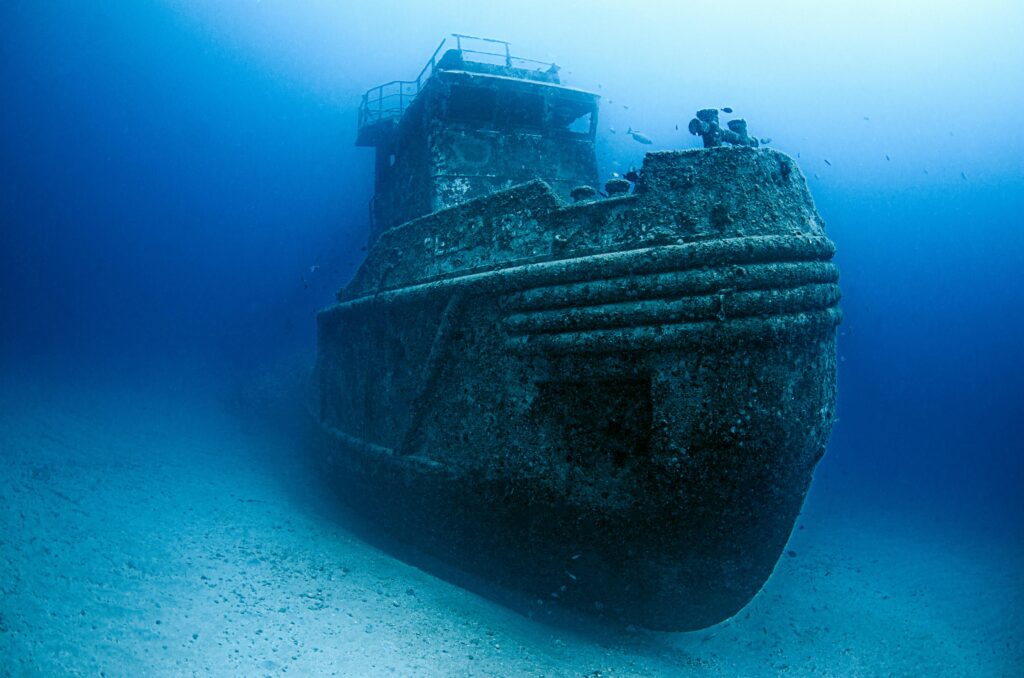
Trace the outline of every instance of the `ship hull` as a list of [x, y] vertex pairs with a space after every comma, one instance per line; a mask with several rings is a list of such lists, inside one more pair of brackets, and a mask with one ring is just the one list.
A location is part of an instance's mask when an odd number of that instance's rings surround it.
[[[636, 196], [580, 208], [550, 207], [524, 187], [511, 207], [499, 196], [393, 234], [341, 303], [320, 313], [316, 427], [322, 457], [350, 503], [433, 555], [500, 584], [555, 603], [655, 629], [686, 630], [707, 627], [736, 613], [764, 584], [785, 545], [832, 427], [835, 396], [835, 328], [840, 319], [833, 251], [801, 181], [791, 186], [793, 168], [778, 170], [781, 153], [729, 152], [659, 158], [645, 167], [646, 189]], [[440, 273], [402, 265], [419, 228], [431, 231], [492, 210], [533, 219], [552, 244], [540, 257], [513, 242], [507, 259]], [[679, 191], [673, 176], [722, 181], [717, 172], [776, 186], [780, 196], [744, 193], [744, 203], [717, 196], [737, 215], [751, 214], [750, 201], [765, 200], [777, 216], [759, 226], [732, 217], [722, 229], [710, 206], [709, 233], [678, 215], [681, 204], [694, 211], [692, 184]], [[688, 235], [630, 236], [633, 225], [658, 220], [658, 210], [667, 210]], [[462, 236], [455, 257], [471, 251]]]

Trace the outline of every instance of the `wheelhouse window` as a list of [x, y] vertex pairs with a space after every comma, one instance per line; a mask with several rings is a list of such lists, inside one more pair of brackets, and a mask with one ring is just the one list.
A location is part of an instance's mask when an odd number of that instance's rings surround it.
[[545, 107], [543, 97], [538, 94], [531, 93], [513, 92], [507, 96], [499, 114], [503, 118], [502, 123], [507, 127], [515, 129], [542, 130], [544, 126], [544, 119]]
[[596, 109], [592, 102], [574, 99], [562, 98], [553, 98], [550, 102], [550, 113], [552, 129], [558, 133], [570, 136], [587, 137], [592, 137], [595, 127], [594, 123], [596, 114]]
[[489, 123], [494, 121], [497, 99], [495, 90], [488, 88], [473, 87], [464, 85], [454, 85], [451, 90], [447, 99], [446, 115], [449, 120], [464, 122]]

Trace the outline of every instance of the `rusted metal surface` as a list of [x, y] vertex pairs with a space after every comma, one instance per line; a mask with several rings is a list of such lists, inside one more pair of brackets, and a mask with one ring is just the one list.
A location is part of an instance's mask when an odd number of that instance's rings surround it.
[[[612, 619], [662, 629], [695, 629], [719, 622], [736, 612], [758, 592], [784, 548], [829, 435], [835, 408], [835, 327], [840, 322], [838, 273], [831, 261], [834, 251], [799, 169], [791, 158], [774, 150], [740, 147], [648, 154], [633, 193], [568, 203], [573, 187], [596, 184], [591, 131], [563, 144], [557, 135], [526, 140], [482, 126], [432, 130], [429, 181], [409, 180], [408, 191], [423, 190], [422, 213], [381, 230], [354, 280], [318, 315], [317, 427], [327, 463], [353, 504], [433, 554], [503, 585]], [[505, 165], [495, 178], [455, 192], [457, 144], [468, 137], [481, 144], [487, 130], [492, 144], [520, 144], [515, 153], [536, 152], [537, 162], [519, 174]], [[442, 117], [451, 86], [481, 76], [450, 73], [452, 81], [437, 77], [438, 108], [423, 98], [425, 121]], [[590, 156], [561, 181], [574, 142]]]
[[[760, 589], [786, 542], [832, 424], [835, 390], [835, 325], [839, 323], [837, 273], [830, 261], [833, 252], [800, 173], [789, 158], [773, 150], [721, 149], [649, 155], [636, 194], [569, 207], [541, 183], [528, 184], [429, 215], [384, 233], [338, 304], [320, 314], [320, 425], [347, 437], [332, 437], [330, 457], [354, 484], [353, 496], [405, 534], [500, 582], [655, 628], [696, 628], [717, 622], [738, 610]], [[387, 453], [367, 454], [363, 444]]]

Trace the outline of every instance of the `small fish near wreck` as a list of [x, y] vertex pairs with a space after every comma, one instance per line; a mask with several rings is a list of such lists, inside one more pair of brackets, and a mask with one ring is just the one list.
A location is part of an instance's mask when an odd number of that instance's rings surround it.
[[636, 142], [646, 145], [653, 145], [653, 140], [649, 137], [643, 133], [629, 128], [628, 133]]
[[692, 631], [731, 617], [757, 594], [783, 552], [831, 430], [834, 414], [839, 287], [833, 249], [800, 170], [789, 156], [750, 144], [647, 154], [635, 182], [600, 193], [595, 150], [599, 96], [560, 84], [556, 67], [513, 57], [506, 43], [454, 36], [450, 50], [443, 43], [416, 80], [377, 87], [363, 97], [357, 143], [376, 150], [376, 179], [368, 257], [333, 305], [319, 312], [314, 412], [317, 451], [344, 499], [398, 536], [443, 561], [534, 598], [652, 629]]

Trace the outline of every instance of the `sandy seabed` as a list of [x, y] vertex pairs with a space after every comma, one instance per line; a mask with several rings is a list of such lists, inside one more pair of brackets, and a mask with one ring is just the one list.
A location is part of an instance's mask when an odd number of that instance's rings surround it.
[[151, 388], [34, 383], [0, 386], [0, 676], [175, 676], [186, 675], [303, 676], [676, 676], [682, 675], [947, 676], [1014, 676], [1024, 667], [1024, 548], [1018, 539], [936, 524], [924, 517], [851, 506], [830, 499], [829, 488], [817, 482], [785, 555], [761, 594], [734, 618], [706, 631], [676, 634], [617, 628], [571, 619], [541, 604], [526, 615], [418, 569], [354, 535], [324, 507], [322, 485], [310, 476], [296, 441], [232, 414], [219, 399]]

